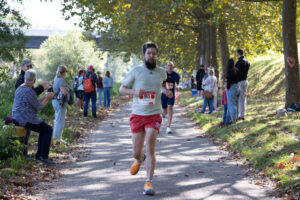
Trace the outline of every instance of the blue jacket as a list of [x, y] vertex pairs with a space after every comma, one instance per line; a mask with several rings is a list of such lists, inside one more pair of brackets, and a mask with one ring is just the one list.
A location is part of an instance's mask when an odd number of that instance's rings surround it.
[[102, 84], [103, 82], [103, 88], [112, 88], [113, 86], [113, 78], [105, 76], [103, 79]]

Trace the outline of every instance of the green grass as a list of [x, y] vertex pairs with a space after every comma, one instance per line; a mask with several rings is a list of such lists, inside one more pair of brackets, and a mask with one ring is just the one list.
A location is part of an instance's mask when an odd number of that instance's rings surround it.
[[188, 116], [197, 122], [209, 135], [226, 143], [229, 148], [233, 151], [240, 152], [243, 157], [249, 161], [254, 168], [261, 170], [264, 174], [273, 180], [280, 182], [281, 188], [295, 190], [299, 190], [299, 186], [294, 188], [296, 184], [300, 185], [300, 160], [293, 162], [300, 157], [300, 113], [288, 113], [288, 117], [276, 117], [276, 110], [280, 107], [284, 107], [284, 93], [285, 95], [284, 80], [283, 61], [270, 59], [258, 61], [252, 64], [249, 73], [249, 91], [247, 99], [247, 110], [246, 119], [228, 127], [220, 128], [219, 125], [222, 119], [223, 111], [214, 112], [210, 115], [198, 113], [199, 107], [202, 106], [203, 101], [198, 101], [190, 95], [190, 91], [185, 91], [181, 93], [180, 100], [181, 105], [189, 109]]

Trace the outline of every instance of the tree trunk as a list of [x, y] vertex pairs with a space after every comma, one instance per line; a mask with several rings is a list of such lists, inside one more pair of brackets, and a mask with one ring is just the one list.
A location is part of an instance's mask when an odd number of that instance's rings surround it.
[[299, 68], [299, 64], [297, 44], [296, 33], [296, 11], [297, 7], [296, 0], [283, 0], [283, 11], [282, 15], [283, 21], [283, 39], [284, 55], [285, 65], [286, 87], [286, 102], [285, 106], [288, 107], [292, 104], [300, 102], [300, 87]]
[[220, 25], [219, 23], [218, 30], [220, 42], [221, 57], [222, 63], [222, 76], [223, 82], [226, 78], [226, 74], [227, 72], [226, 70], [227, 62], [229, 59], [229, 49], [227, 40], [226, 23], [224, 22], [223, 21]]
[[211, 65], [211, 53], [210, 55], [211, 49], [210, 51], [211, 47], [210, 40], [211, 40], [210, 33], [210, 27], [207, 21], [207, 19], [204, 25], [205, 30], [205, 34], [204, 41], [203, 41], [205, 44], [205, 51], [204, 49], [205, 57], [205, 63], [204, 63], [206, 67], [210, 67]]
[[205, 25], [203, 21], [201, 24], [201, 35], [200, 39], [201, 47], [200, 53], [201, 51], [200, 56], [200, 63], [203, 65], [205, 65], [206, 62], [205, 57], [206, 59], [205, 54], [206, 48], [205, 35], [206, 37], [205, 30]]
[[215, 24], [211, 24], [210, 27], [210, 62], [211, 66], [215, 69], [215, 74], [218, 80], [219, 80], [219, 73], [217, 59], [217, 49], [216, 36], [217, 38], [216, 31], [216, 26]]
[[201, 60], [201, 55], [202, 57], [201, 52], [201, 44], [202, 42], [201, 37], [202, 33], [201, 33], [202, 31], [200, 26], [200, 30], [199, 28], [197, 35], [198, 34], [196, 46], [197, 53], [196, 62], [196, 68], [197, 70], [200, 65], [201, 63], [202, 65]]

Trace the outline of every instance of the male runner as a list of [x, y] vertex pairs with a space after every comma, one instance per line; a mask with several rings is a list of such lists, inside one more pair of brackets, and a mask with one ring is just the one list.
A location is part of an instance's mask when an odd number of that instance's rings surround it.
[[165, 123], [165, 117], [167, 113], [168, 115], [168, 125], [166, 131], [167, 134], [172, 132], [171, 128], [170, 127], [172, 122], [173, 112], [173, 108], [175, 101], [175, 93], [176, 85], [179, 85], [180, 76], [174, 71], [174, 66], [173, 62], [169, 62], [166, 67], [167, 79], [165, 82], [166, 84], [166, 88], [173, 93], [173, 97], [171, 98], [168, 97], [164, 94], [161, 95], [161, 99], [163, 111], [162, 120], [162, 125], [166, 124]]
[[[132, 113], [130, 119], [130, 124], [132, 133], [133, 151], [133, 155], [136, 160], [134, 162], [131, 167], [130, 172], [133, 175], [137, 174], [143, 161], [146, 160], [147, 177], [144, 189], [143, 194], [148, 195], [153, 195], [154, 191], [151, 183], [156, 163], [155, 150], [156, 139], [161, 123], [161, 89], [171, 98], [173, 94], [162, 86], [167, 77], [164, 70], [156, 66], [158, 48], [156, 44], [151, 42], [148, 42], [143, 45], [142, 50], [144, 61], [144, 65], [133, 68], [125, 77], [120, 88], [120, 94], [133, 95]], [[145, 139], [146, 139], [146, 155], [142, 153]]]

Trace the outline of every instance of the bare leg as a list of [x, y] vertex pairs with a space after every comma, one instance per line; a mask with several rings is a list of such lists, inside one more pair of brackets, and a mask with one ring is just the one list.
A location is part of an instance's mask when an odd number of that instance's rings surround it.
[[133, 156], [136, 160], [141, 161], [142, 156], [142, 152], [144, 144], [145, 136], [145, 132], [140, 132], [142, 133], [138, 133], [132, 134], [133, 151]]
[[165, 117], [166, 116], [168, 111], [167, 112], [167, 108], [163, 109], [163, 117]]
[[158, 134], [157, 130], [156, 130], [152, 128], [146, 128], [146, 161], [147, 175], [147, 179], [151, 181], [153, 176], [156, 164], [155, 148], [157, 135]]
[[170, 127], [172, 122], [173, 112], [173, 105], [168, 105], [168, 127]]

